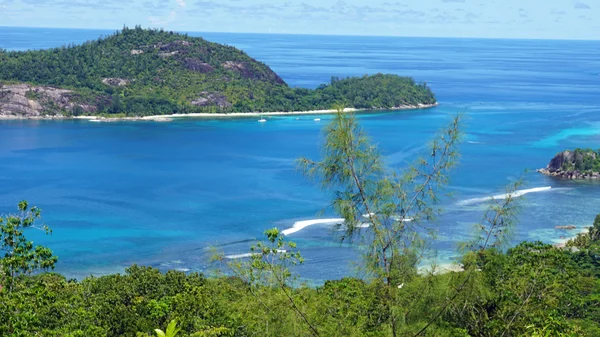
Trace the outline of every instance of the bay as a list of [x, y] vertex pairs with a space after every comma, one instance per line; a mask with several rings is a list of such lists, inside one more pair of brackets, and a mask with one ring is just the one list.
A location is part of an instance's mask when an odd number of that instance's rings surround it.
[[[318, 159], [322, 136], [321, 130], [331, 115], [313, 116], [269, 116], [267, 123], [258, 123], [255, 117], [228, 119], [183, 119], [168, 123], [139, 122], [93, 123], [82, 121], [0, 121], [0, 213], [11, 213], [19, 200], [26, 199], [43, 209], [44, 222], [54, 229], [52, 237], [32, 233], [35, 242], [50, 246], [60, 258], [57, 270], [74, 278], [120, 271], [133, 263], [201, 272], [207, 271], [208, 247], [215, 246], [230, 255], [245, 254], [254, 240], [270, 227], [289, 228], [297, 221], [336, 216], [327, 208], [329, 196], [298, 173], [295, 162], [300, 155]], [[196, 33], [189, 34], [238, 47], [273, 68], [289, 85], [312, 88], [329, 81], [330, 77], [383, 73], [406, 75], [430, 84], [441, 106], [426, 110], [366, 113], [358, 115], [361, 124], [381, 149], [389, 166], [400, 169], [424, 151], [426, 143], [457, 113], [465, 114], [465, 134], [459, 167], [451, 176], [452, 199], [444, 202], [444, 214], [438, 219], [439, 235], [436, 245], [441, 263], [457, 258], [457, 244], [469, 238], [486, 205], [482, 198], [502, 194], [506, 185], [522, 176], [527, 184], [522, 189], [553, 188], [525, 194], [513, 241], [532, 240], [555, 242], [573, 233], [556, 230], [553, 226], [573, 224], [579, 227], [590, 225], [600, 209], [600, 187], [597, 183], [555, 180], [528, 170], [544, 167], [555, 153], [568, 148], [600, 148], [600, 61], [597, 57], [600, 41], [504, 40]], [[298, 245], [307, 262], [298, 270], [303, 277], [316, 282], [354, 274], [352, 263], [361, 253], [353, 246], [338, 243], [329, 225], [315, 225], [289, 235]], [[94, 39], [111, 31], [1, 27], [0, 48], [15, 50], [47, 48]]]

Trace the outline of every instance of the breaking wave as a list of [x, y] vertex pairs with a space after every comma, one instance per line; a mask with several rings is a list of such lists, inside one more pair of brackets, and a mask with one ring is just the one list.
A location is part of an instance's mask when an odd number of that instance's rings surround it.
[[[315, 225], [333, 225], [342, 224], [345, 220], [342, 218], [332, 218], [328, 219], [316, 219], [299, 221], [295, 222], [291, 228], [286, 229], [281, 232], [285, 236], [298, 232], [307, 227]], [[363, 222], [356, 225], [357, 228], [366, 228], [370, 227], [370, 222]], [[363, 218], [368, 219], [374, 213], [361, 215]], [[407, 218], [401, 221], [408, 222], [415, 220], [411, 218]], [[400, 221], [400, 217], [393, 217], [391, 218], [397, 221]]]
[[329, 219], [317, 219], [298, 221], [294, 223], [292, 227], [284, 230], [281, 233], [286, 236], [300, 231], [305, 228], [310, 226], [322, 224], [340, 224], [344, 222], [344, 218], [331, 218]]
[[[227, 259], [234, 259], [249, 258], [256, 255], [260, 255], [260, 253], [245, 253], [241, 254], [237, 254], [227, 255], [224, 257]], [[277, 250], [277, 252], [282, 253], [288, 252], [285, 250]]]
[[459, 205], [468, 205], [480, 203], [492, 200], [502, 200], [507, 198], [510, 196], [515, 197], [519, 197], [530, 193], [543, 192], [548, 191], [552, 189], [552, 187], [539, 187], [535, 188], [519, 190], [512, 193], [508, 193], [494, 196], [485, 197], [468, 199], [458, 202]]

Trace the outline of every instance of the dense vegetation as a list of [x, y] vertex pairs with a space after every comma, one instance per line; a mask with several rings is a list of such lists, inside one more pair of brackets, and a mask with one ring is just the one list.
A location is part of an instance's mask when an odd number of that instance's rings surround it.
[[[135, 336], [139, 331], [145, 336], [157, 328], [163, 328], [174, 319], [182, 329], [179, 336], [299, 336], [314, 335], [296, 310], [290, 306], [290, 298], [321, 336], [391, 336], [389, 318], [381, 304], [387, 300], [382, 284], [349, 278], [329, 281], [317, 288], [303, 287], [281, 289], [273, 286], [254, 286], [240, 277], [207, 278], [202, 275], [171, 271], [163, 274], [154, 268], [131, 266], [125, 274], [86, 278], [82, 281], [68, 280], [56, 273], [21, 277], [12, 289], [4, 288], [0, 293], [0, 336]], [[465, 258], [465, 263], [475, 263], [480, 270], [468, 281], [467, 288], [449, 303], [448, 299], [464, 282], [464, 273], [429, 274], [419, 275], [413, 266], [411, 279], [405, 279], [398, 308], [402, 318], [396, 335], [413, 336], [430, 321], [434, 322], [423, 336], [598, 336], [600, 332], [600, 312], [598, 308], [600, 267], [597, 257], [600, 240], [589, 241], [576, 253], [540, 243], [523, 243], [505, 253], [492, 249]]]
[[567, 151], [571, 154], [565, 157], [566, 160], [564, 160], [560, 168], [565, 171], [595, 172], [600, 172], [600, 151], [595, 151], [591, 149], [582, 149], [578, 148], [573, 151]]
[[153, 268], [132, 266], [123, 274], [87, 278], [81, 281], [67, 280], [61, 275], [46, 273], [31, 276], [30, 271], [52, 268], [57, 260], [46, 247], [35, 247], [24, 238], [25, 229], [37, 228], [38, 210], [21, 203], [18, 214], [0, 220], [0, 249], [6, 253], [0, 261], [2, 267], [0, 299], [0, 336], [149, 336], [159, 327], [161, 336], [239, 336], [600, 336], [600, 291], [598, 254], [600, 246], [600, 215], [596, 218], [590, 231], [569, 242], [567, 250], [538, 242], [526, 242], [504, 250], [519, 207], [511, 195], [502, 200], [492, 200], [473, 239], [465, 242], [460, 272], [419, 271], [417, 267], [435, 237], [431, 221], [437, 214], [437, 195], [447, 183], [446, 173], [455, 163], [457, 142], [460, 138], [458, 118], [434, 140], [427, 154], [400, 174], [388, 171], [375, 147], [363, 133], [352, 116], [339, 113], [327, 128], [322, 161], [300, 160], [302, 168], [333, 192], [333, 206], [345, 219], [342, 238], [356, 240], [369, 247], [360, 266], [366, 276], [362, 279], [348, 278], [329, 281], [318, 287], [303, 286], [294, 278], [293, 265], [303, 261], [295, 244], [286, 240], [276, 228], [266, 231], [266, 240], [253, 245], [249, 259], [226, 262], [216, 254], [215, 267], [225, 267], [227, 272], [208, 277], [199, 274], [170, 271], [164, 274]]
[[[176, 320], [182, 328], [181, 336], [189, 336], [196, 332], [198, 336], [305, 336], [313, 335], [298, 313], [291, 309], [289, 300], [279, 288], [263, 287], [254, 288], [237, 278], [207, 278], [201, 275], [170, 271], [164, 274], [153, 268], [133, 266], [123, 275], [113, 275], [96, 278], [91, 277], [79, 282], [52, 273], [23, 279], [17, 288], [0, 292], [0, 336], [135, 336], [137, 332], [150, 333], [156, 328], [164, 329], [170, 320]], [[452, 274], [416, 276], [401, 289], [404, 302], [414, 304], [399, 308], [402, 318], [398, 335], [411, 337], [430, 320], [436, 322], [423, 336], [500, 336], [507, 330], [505, 336], [561, 336], [598, 336], [600, 315], [597, 303], [600, 292], [597, 276], [600, 271], [595, 256], [587, 251], [574, 253], [538, 243], [528, 243], [517, 246], [505, 254], [494, 250], [484, 253], [478, 261], [483, 269], [470, 281], [469, 291], [461, 294], [445, 309], [447, 298], [462, 281], [460, 275]], [[388, 318], [380, 304], [385, 301], [382, 286], [357, 279], [347, 278], [328, 282], [317, 288], [302, 287], [288, 290], [295, 303], [322, 336], [391, 336]], [[441, 309], [444, 313], [438, 320], [434, 317]], [[553, 331], [548, 335], [540, 331]]]
[[[235, 112], [300, 111], [331, 108], [334, 103], [344, 102], [345, 106], [364, 109], [400, 107], [406, 105], [430, 104], [435, 103], [435, 96], [425, 84], [417, 84], [410, 78], [382, 74], [346, 79], [332, 78], [331, 83], [321, 86], [314, 90], [291, 88], [266, 65], [253, 59], [236, 48], [209, 42], [203, 39], [161, 30], [145, 30], [137, 27], [133, 29], [126, 28], [110, 36], [76, 46], [72, 45], [53, 49], [22, 52], [0, 52], [0, 81], [6, 83], [25, 83], [73, 90], [74, 94], [67, 98], [74, 103], [58, 112], [77, 115], [93, 113], [139, 115], [202, 112]], [[33, 89], [28, 98], [35, 99], [36, 93]]]

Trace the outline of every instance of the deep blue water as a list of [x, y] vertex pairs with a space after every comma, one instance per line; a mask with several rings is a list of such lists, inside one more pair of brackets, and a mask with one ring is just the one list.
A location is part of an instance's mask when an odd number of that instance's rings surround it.
[[[330, 217], [327, 196], [295, 170], [295, 159], [301, 156], [318, 158], [322, 127], [332, 117], [323, 114], [319, 123], [311, 117], [269, 117], [267, 123], [257, 123], [255, 117], [217, 120], [185, 119], [167, 123], [140, 122], [96, 123], [81, 121], [0, 121], [0, 213], [10, 212], [19, 200], [26, 199], [43, 209], [44, 222], [55, 230], [50, 238], [32, 232], [35, 241], [50, 246], [60, 258], [57, 270], [74, 277], [118, 271], [133, 263], [204, 271], [208, 245], [219, 246], [228, 254], [242, 254], [264, 230], [276, 226], [289, 229], [295, 221], [317, 218], [324, 208], [323, 217]], [[552, 190], [526, 194], [514, 239], [553, 242], [568, 234], [554, 229], [554, 225], [589, 225], [600, 210], [600, 185], [592, 183], [559, 181], [525, 170], [544, 167], [555, 153], [567, 148], [584, 147], [600, 148], [600, 41], [501, 40], [193, 33], [212, 41], [233, 45], [273, 67], [291, 86], [314, 87], [329, 80], [330, 76], [360, 75], [381, 72], [412, 76], [431, 85], [441, 105], [431, 110], [369, 113], [359, 115], [360, 122], [379, 146], [390, 166], [400, 168], [424, 150], [424, 146], [455, 113], [462, 112], [466, 118], [460, 165], [451, 178], [452, 200], [444, 203], [445, 213], [436, 221], [441, 231], [437, 245], [442, 262], [456, 257], [456, 244], [470, 237], [474, 223], [481, 218], [485, 203], [464, 201], [503, 193], [506, 185], [522, 176], [528, 188], [552, 186]], [[291, 235], [307, 260], [299, 270], [302, 276], [316, 281], [352, 274], [351, 262], [359, 258], [354, 247], [338, 244], [327, 226], [312, 226]], [[0, 28], [0, 48], [15, 50], [46, 48], [93, 39], [109, 31]]]

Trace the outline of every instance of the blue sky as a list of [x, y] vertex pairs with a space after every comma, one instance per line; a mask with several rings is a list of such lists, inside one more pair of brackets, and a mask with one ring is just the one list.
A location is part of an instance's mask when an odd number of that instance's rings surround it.
[[11, 26], [118, 29], [124, 25], [162, 28], [179, 31], [289, 33], [300, 34], [368, 35], [463, 37], [584, 39], [600, 39], [600, 0], [368, 0], [300, 0], [296, 1], [250, 0], [74, 0], [0, 0], [0, 26]]

